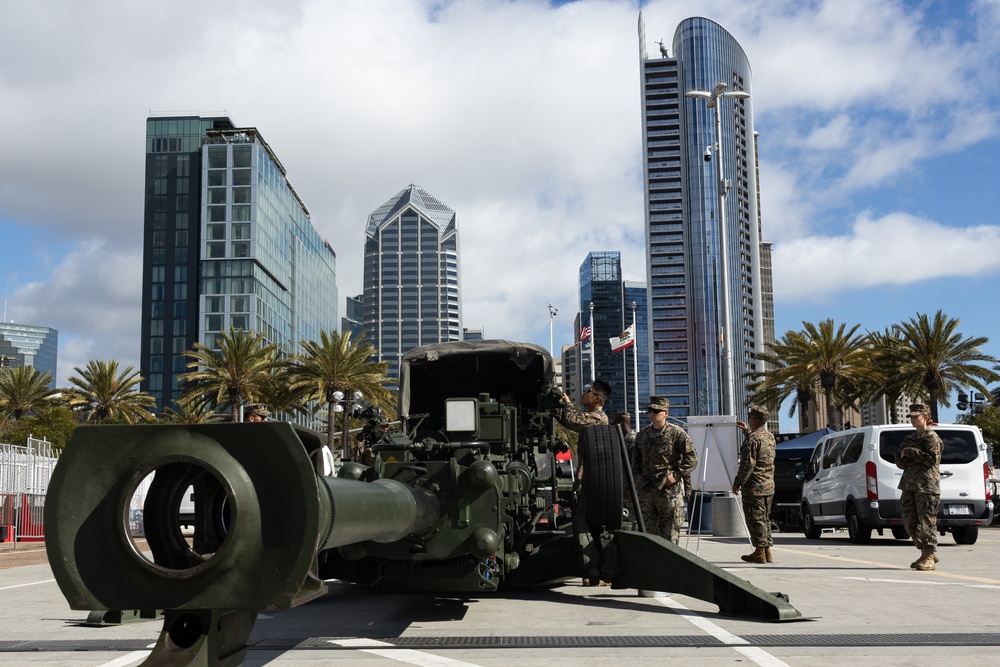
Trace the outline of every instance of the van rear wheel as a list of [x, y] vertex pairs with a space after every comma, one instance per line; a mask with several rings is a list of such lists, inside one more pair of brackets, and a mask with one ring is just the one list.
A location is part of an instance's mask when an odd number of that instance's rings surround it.
[[892, 526], [891, 531], [894, 538], [898, 540], [909, 540], [910, 537], [906, 530], [904, 526]]
[[952, 533], [956, 543], [962, 545], [970, 545], [975, 544], [978, 538], [978, 526], [974, 525], [969, 526], [956, 526], [952, 528]]
[[870, 526], [865, 526], [858, 515], [857, 510], [852, 506], [847, 510], [848, 535], [851, 542], [855, 544], [864, 544], [869, 543], [871, 539], [872, 529]]

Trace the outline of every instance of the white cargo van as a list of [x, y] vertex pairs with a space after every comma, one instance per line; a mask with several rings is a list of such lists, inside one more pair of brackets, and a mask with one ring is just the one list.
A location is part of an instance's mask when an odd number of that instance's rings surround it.
[[[902, 440], [915, 429], [908, 425], [882, 425], [855, 428], [829, 434], [820, 439], [803, 471], [804, 480], [801, 510], [806, 538], [818, 539], [824, 527], [847, 527], [850, 541], [859, 544], [869, 542], [873, 529], [890, 528], [895, 539], [909, 539], [901, 520], [899, 481], [903, 471], [894, 464], [895, 454]], [[942, 535], [950, 531], [958, 544], [973, 544], [977, 540], [979, 526], [990, 525], [993, 509], [988, 486], [990, 475], [987, 453], [980, 429], [971, 425], [943, 424], [930, 427], [940, 436], [943, 446], [941, 465], [941, 500], [938, 517], [938, 529]]]

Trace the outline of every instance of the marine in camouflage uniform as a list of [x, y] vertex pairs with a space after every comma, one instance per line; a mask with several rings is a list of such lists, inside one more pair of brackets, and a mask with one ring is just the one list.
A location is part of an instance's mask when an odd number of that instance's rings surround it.
[[768, 412], [765, 408], [755, 405], [749, 409], [748, 425], [740, 420], [736, 426], [746, 433], [740, 452], [740, 461], [733, 487], [734, 494], [742, 495], [742, 504], [751, 542], [755, 549], [753, 553], [741, 557], [745, 562], [760, 563], [772, 562], [771, 548], [773, 544], [770, 517], [775, 487], [774, 482], [775, 438], [766, 428]]
[[608, 418], [603, 410], [603, 406], [611, 392], [609, 384], [596, 379], [582, 394], [581, 403], [584, 409], [580, 410], [573, 405], [568, 395], [564, 394], [556, 417], [558, 422], [568, 429], [580, 435], [586, 427], [598, 424], [608, 425]]
[[921, 553], [921, 557], [910, 565], [914, 570], [934, 570], [939, 559], [936, 553], [937, 539], [937, 518], [940, 500], [940, 465], [942, 446], [941, 438], [929, 428], [930, 412], [924, 404], [911, 404], [909, 416], [916, 430], [901, 442], [895, 457], [895, 463], [903, 471], [898, 487], [901, 491], [901, 510], [904, 527]]
[[633, 473], [635, 477], [640, 509], [648, 532], [666, 538], [677, 544], [684, 519], [683, 510], [686, 497], [689, 492], [691, 474], [697, 465], [698, 459], [691, 440], [685, 431], [667, 421], [670, 400], [664, 397], [651, 396], [648, 408], [651, 425], [641, 430], [636, 437], [632, 453]]

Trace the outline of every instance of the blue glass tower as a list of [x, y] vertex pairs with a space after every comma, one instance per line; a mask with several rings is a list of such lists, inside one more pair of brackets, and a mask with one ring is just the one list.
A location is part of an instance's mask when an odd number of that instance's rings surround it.
[[[751, 72], [747, 57], [735, 39], [715, 21], [699, 17], [687, 19], [676, 28], [672, 44], [673, 57], [660, 42], [660, 57], [650, 58], [647, 52], [644, 21], [641, 12], [639, 23], [644, 161], [645, 213], [649, 286], [649, 350], [653, 365], [651, 392], [671, 398], [672, 415], [719, 415], [723, 409], [723, 306], [721, 298], [724, 275], [720, 242], [717, 181], [713, 165], [705, 161], [706, 148], [715, 144], [715, 115], [703, 99], [685, 97], [686, 91], [712, 91], [718, 83], [725, 83], [728, 90], [751, 92]], [[734, 412], [741, 413], [748, 400], [746, 373], [757, 370], [756, 352], [763, 348], [763, 319], [755, 151], [751, 99], [722, 99], [721, 103], [721, 157], [724, 181], [730, 186], [725, 198], [729, 302]]]
[[50, 389], [55, 389], [57, 378], [58, 332], [54, 329], [47, 327], [0, 322], [0, 368], [7, 367], [33, 367], [40, 373], [48, 372], [51, 378], [48, 384]]
[[[621, 254], [617, 251], [591, 252], [580, 267], [580, 319], [585, 325], [590, 317], [590, 304], [593, 303], [593, 334], [595, 377], [608, 383], [612, 388], [612, 394], [604, 408], [610, 417], [619, 411], [633, 413], [633, 427], [637, 423], [635, 419], [635, 372], [638, 365], [640, 406], [646, 404], [649, 394], [649, 370], [647, 322], [647, 291], [646, 284], [622, 280]], [[636, 347], [615, 353], [611, 351], [610, 339], [618, 336], [632, 324], [633, 314], [631, 305], [636, 302]], [[582, 351], [579, 367], [582, 374], [581, 385], [589, 384], [590, 377], [591, 353], [589, 348]], [[633, 358], [635, 352], [640, 353], [636, 364]]]
[[147, 118], [142, 311], [140, 354], [141, 389], [156, 398], [158, 411], [172, 405], [180, 395], [179, 376], [187, 370], [185, 353], [196, 341], [214, 350], [218, 336], [232, 328], [257, 331], [287, 354], [298, 352], [301, 340], [318, 340], [320, 330], [335, 330], [338, 322], [335, 252], [313, 227], [308, 209], [286, 177], [285, 168], [255, 127], [238, 128], [227, 117], [159, 116]]

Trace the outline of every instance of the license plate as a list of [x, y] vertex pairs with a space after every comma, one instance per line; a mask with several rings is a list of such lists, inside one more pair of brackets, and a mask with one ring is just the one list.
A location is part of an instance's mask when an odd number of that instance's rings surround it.
[[947, 513], [950, 515], [970, 515], [971, 513], [970, 508], [966, 505], [951, 505], [947, 507]]

